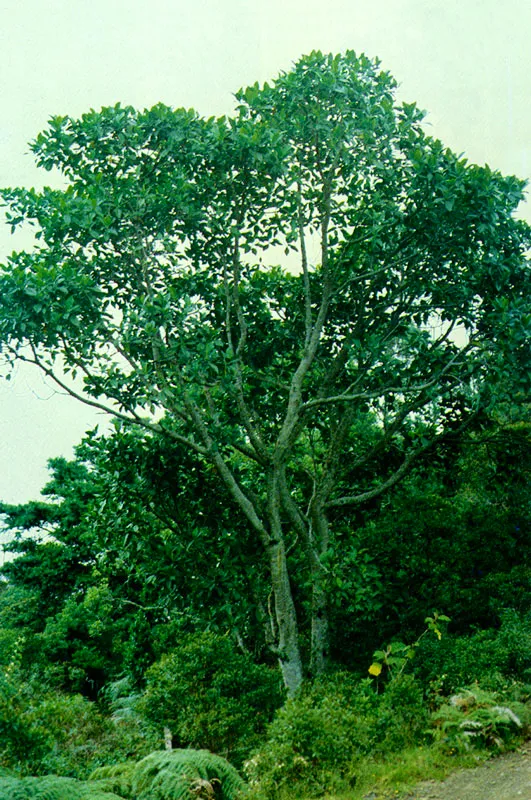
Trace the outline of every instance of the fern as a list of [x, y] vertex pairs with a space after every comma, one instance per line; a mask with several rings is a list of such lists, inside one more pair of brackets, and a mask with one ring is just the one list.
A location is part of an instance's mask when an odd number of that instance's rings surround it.
[[100, 791], [98, 787], [70, 778], [49, 775], [42, 777], [29, 777], [20, 779], [13, 777], [0, 777], [0, 800], [123, 800], [118, 795]]
[[224, 759], [205, 750], [175, 750], [155, 752], [135, 764], [131, 762], [99, 768], [92, 773], [90, 780], [85, 782], [70, 778], [53, 776], [18, 778], [11, 776], [0, 777], [0, 800], [237, 800], [244, 786], [243, 781], [236, 770]]
[[89, 780], [94, 782], [102, 791], [113, 792], [126, 800], [133, 800], [132, 791], [132, 779], [133, 773], [136, 767], [136, 762], [131, 761], [118, 764], [103, 766], [98, 768], [89, 776]]
[[528, 730], [529, 713], [525, 706], [516, 702], [510, 702], [510, 705], [499, 705], [496, 694], [484, 691], [475, 686], [451, 697], [449, 703], [441, 706], [439, 710], [432, 715], [432, 720], [438, 729], [437, 739], [450, 750], [466, 750], [474, 746], [502, 749], [505, 744], [525, 734]]
[[219, 800], [236, 800], [244, 786], [243, 782], [237, 771], [224, 759], [205, 750], [175, 750], [154, 752], [138, 763], [133, 773], [132, 794], [138, 800], [208, 800], [212, 798]]

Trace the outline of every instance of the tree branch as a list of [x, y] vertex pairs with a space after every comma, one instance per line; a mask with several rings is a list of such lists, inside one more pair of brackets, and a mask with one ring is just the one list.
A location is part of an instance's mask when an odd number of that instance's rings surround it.
[[36, 366], [68, 395], [88, 406], [92, 407], [120, 420], [143, 428], [157, 434], [167, 435], [198, 453], [205, 456], [207, 451], [195, 442], [180, 434], [158, 423], [152, 423], [141, 417], [133, 410], [129, 409], [130, 416], [121, 412], [114, 408], [89, 398], [71, 387], [59, 378], [52, 370], [40, 361], [33, 345], [30, 345], [34, 354], [33, 360], [17, 352], [16, 357], [20, 361]]
[[298, 188], [298, 216], [299, 238], [301, 253], [301, 263], [303, 279], [305, 310], [305, 349], [309, 346], [312, 328], [312, 307], [311, 290], [308, 265], [302, 207], [302, 199], [301, 197], [302, 189], [299, 181]]
[[[241, 421], [247, 433], [250, 442], [256, 453], [255, 460], [264, 465], [268, 462], [269, 456], [263, 440], [258, 428], [252, 419], [252, 415], [245, 399], [241, 363], [241, 357], [245, 346], [247, 334], [247, 326], [240, 302], [239, 297], [240, 269], [238, 242], [235, 236], [233, 251], [233, 288], [231, 294], [229, 285], [226, 264], [224, 264], [225, 314], [226, 333], [229, 352], [232, 356], [231, 367], [235, 376], [236, 394], [236, 399]], [[232, 334], [231, 309], [234, 304], [240, 330], [239, 340], [235, 349]]]
[[237, 503], [252, 526], [258, 533], [265, 547], [269, 546], [270, 536], [252, 501], [241, 487], [232, 471], [220, 453], [215, 442], [209, 433], [206, 425], [197, 406], [185, 392], [184, 397], [188, 412], [195, 427], [204, 444], [204, 454], [212, 461], [229, 492]]
[[424, 451], [434, 443], [430, 440], [429, 444], [411, 451], [406, 457], [401, 465], [388, 479], [378, 486], [371, 490], [354, 495], [348, 495], [327, 501], [326, 508], [336, 508], [351, 505], [359, 504], [377, 497], [393, 486], [403, 478], [407, 473], [413, 461]]

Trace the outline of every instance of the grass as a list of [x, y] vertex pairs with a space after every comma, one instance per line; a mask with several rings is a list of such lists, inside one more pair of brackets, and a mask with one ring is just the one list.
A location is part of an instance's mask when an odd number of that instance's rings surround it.
[[360, 763], [357, 774], [357, 780], [354, 788], [340, 800], [359, 800], [370, 791], [375, 794], [374, 800], [388, 798], [397, 798], [408, 792], [420, 781], [430, 780], [441, 781], [457, 769], [474, 767], [486, 760], [489, 756], [488, 751], [476, 751], [472, 753], [449, 755], [442, 753], [433, 747], [415, 747], [395, 755], [391, 754], [379, 761], [367, 759]]
[[[432, 780], [440, 781], [456, 770], [478, 766], [493, 754], [486, 750], [476, 750], [470, 753], [449, 755], [440, 752], [434, 747], [413, 747], [396, 754], [389, 754], [378, 759], [362, 759], [353, 768], [353, 786], [337, 793], [321, 795], [320, 800], [363, 800], [368, 796], [372, 800], [398, 800], [407, 798], [415, 785], [422, 781]], [[315, 795], [301, 795], [297, 800], [316, 800]], [[293, 793], [286, 793], [285, 800], [295, 800]]]

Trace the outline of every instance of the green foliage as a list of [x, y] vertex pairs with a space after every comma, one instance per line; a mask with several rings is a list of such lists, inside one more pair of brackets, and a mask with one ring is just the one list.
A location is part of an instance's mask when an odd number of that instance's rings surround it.
[[26, 772], [31, 772], [31, 768], [41, 760], [47, 752], [46, 741], [46, 734], [28, 713], [32, 706], [33, 694], [30, 688], [22, 683], [17, 672], [11, 672], [7, 670], [0, 670], [0, 766], [19, 769], [26, 767]]
[[112, 764], [95, 769], [89, 776], [89, 780], [99, 787], [103, 791], [114, 793], [127, 800], [132, 799], [132, 778], [137, 762], [131, 761], [129, 762]]
[[[468, 440], [453, 444], [419, 463], [395, 491], [351, 519], [351, 530], [340, 531], [338, 553], [347, 552], [345, 563], [338, 557], [338, 565], [348, 588], [332, 611], [334, 655], [361, 668], [372, 653], [365, 650], [376, 628], [383, 641], [411, 641], [416, 634], [418, 619], [435, 606], [443, 609], [453, 621], [449, 627], [452, 634], [468, 634], [474, 626], [486, 629], [499, 627], [505, 609], [515, 609], [523, 616], [531, 610], [531, 538], [531, 509], [529, 488], [529, 430], [525, 407], [518, 406], [511, 416], [500, 407], [492, 417], [483, 417]], [[357, 563], [353, 563], [348, 553], [351, 546], [357, 553]]]
[[450, 752], [466, 750], [472, 747], [495, 749], [502, 749], [516, 739], [520, 739], [528, 732], [531, 721], [531, 707], [512, 701], [506, 702], [495, 693], [485, 692], [476, 685], [455, 695], [432, 714], [432, 721], [436, 728], [435, 739], [440, 746]]
[[387, 646], [385, 650], [378, 650], [373, 653], [373, 662], [368, 670], [371, 675], [379, 677], [385, 667], [391, 681], [395, 681], [404, 671], [406, 667], [415, 656], [417, 650], [420, 645], [423, 638], [430, 632], [436, 635], [437, 639], [441, 640], [442, 634], [440, 629], [441, 625], [450, 622], [450, 619], [445, 615], [435, 612], [433, 617], [428, 617], [425, 619], [426, 629], [413, 644], [406, 645], [400, 642], [392, 642]]
[[245, 785], [238, 773], [226, 760], [207, 751], [183, 750], [169, 751], [153, 752], [140, 761], [114, 765], [95, 770], [88, 781], [79, 781], [73, 778], [59, 777], [52, 775], [19, 779], [11, 776], [0, 776], [0, 800], [125, 800], [202, 800], [238, 800]]
[[283, 792], [303, 792], [322, 793], [340, 789], [345, 790], [355, 782], [359, 763], [370, 757], [402, 749], [424, 739], [428, 716], [421, 686], [410, 676], [403, 676], [390, 683], [383, 694], [379, 695], [374, 691], [370, 680], [347, 674], [341, 674], [315, 682], [311, 688], [306, 687], [300, 696], [288, 700], [268, 728], [266, 741], [244, 765], [251, 786], [263, 797], [275, 797]]
[[[301, 653], [310, 652], [310, 672], [323, 671], [329, 647], [325, 623], [328, 598], [349, 570], [326, 571], [335, 562], [340, 537], [331, 528], [348, 529], [356, 508], [392, 489], [422, 455], [459, 435], [480, 412], [528, 387], [529, 265], [530, 227], [514, 214], [524, 195], [524, 182], [469, 163], [424, 133], [418, 107], [395, 101], [396, 82], [376, 61], [350, 51], [336, 56], [314, 51], [270, 83], [239, 91], [234, 116], [204, 119], [194, 111], [157, 106], [142, 112], [119, 105], [74, 117], [54, 117], [31, 146], [39, 167], [60, 171], [67, 185], [61, 189], [5, 188], [1, 193], [9, 226], [35, 225], [38, 244], [31, 252], [12, 253], [0, 272], [0, 338], [7, 363], [28, 360], [79, 397], [71, 378], [81, 378], [86, 399], [119, 419], [120, 423], [162, 438], [173, 456], [165, 466], [176, 485], [183, 475], [170, 469], [185, 451], [196, 469], [213, 471], [224, 488], [223, 503], [229, 519], [237, 515], [238, 548], [219, 561], [229, 599], [226, 618], [235, 612], [253, 631], [272, 591], [278, 630], [274, 631], [285, 683], [294, 694], [304, 675]], [[112, 569], [126, 578], [132, 550], [147, 551], [132, 579], [148, 585], [150, 550], [186, 560], [186, 546], [152, 501], [144, 514], [139, 503], [129, 512], [118, 488], [113, 497], [123, 544], [112, 542]], [[184, 538], [208, 543], [205, 573], [189, 572], [194, 610], [209, 591], [216, 597], [214, 570], [221, 543], [231, 531], [204, 536], [206, 526], [187, 526]], [[381, 598], [371, 604], [371, 587], [389, 573], [369, 557], [365, 579], [348, 584], [351, 608], [379, 614]], [[54, 545], [39, 551], [33, 574], [48, 563], [46, 594], [58, 601], [51, 562], [67, 573], [68, 551]], [[97, 665], [97, 653], [79, 645], [81, 669], [111, 673], [120, 655], [112, 651]], [[80, 573], [68, 580], [71, 592], [95, 566], [79, 560]], [[158, 567], [178, 604], [187, 593]], [[246, 580], [230, 580], [240, 562]], [[350, 552], [364, 553], [367, 545], [355, 542]], [[143, 488], [133, 473], [133, 490]], [[91, 519], [100, 512], [93, 501]]]
[[183, 637], [179, 647], [164, 656], [146, 672], [146, 688], [139, 702], [139, 712], [161, 730], [164, 725], [171, 730], [174, 741], [180, 746], [206, 748], [226, 756], [239, 765], [254, 746], [283, 697], [278, 670], [254, 663], [250, 655], [239, 651], [230, 637], [206, 633]]
[[440, 643], [424, 639], [419, 649], [417, 658], [413, 666], [417, 675], [427, 684], [431, 682], [436, 683], [445, 694], [449, 694], [464, 686], [479, 682], [484, 689], [497, 690], [507, 689], [515, 682], [531, 684], [531, 621], [528, 615], [521, 616], [513, 611], [508, 611], [503, 615], [500, 629], [479, 630], [467, 636], [446, 635]]
[[19, 674], [0, 673], [0, 765], [26, 775], [53, 773], [80, 778], [84, 778], [99, 764], [113, 763], [118, 758], [126, 758], [131, 755], [141, 756], [151, 750], [155, 741], [132, 720], [116, 722], [103, 716], [95, 704], [80, 696], [48, 691], [34, 684], [24, 682]]
[[132, 794], [138, 800], [186, 800], [194, 798], [215, 798], [219, 800], [237, 800], [244, 787], [244, 783], [235, 769], [224, 759], [205, 750], [176, 750], [151, 753], [136, 765], [132, 777]]
[[101, 791], [95, 786], [69, 778], [53, 776], [31, 777], [20, 779], [13, 777], [0, 777], [0, 800], [122, 800], [119, 796], [112, 793]]
[[85, 778], [97, 765], [111, 763], [133, 755], [137, 757], [148, 752], [158, 741], [138, 726], [135, 720], [123, 720], [118, 722], [105, 717], [94, 704], [79, 696], [70, 696], [51, 693], [38, 702], [32, 711], [35, 726], [46, 733], [46, 752], [42, 757], [39, 767], [39, 773], [51, 772]]
[[[377, 62], [349, 51], [340, 57], [313, 52], [271, 83], [239, 91], [234, 116], [214, 119], [160, 105], [142, 112], [118, 105], [73, 118], [56, 116], [31, 146], [39, 166], [63, 174], [64, 189], [3, 189], [9, 225], [34, 224], [38, 245], [30, 252], [13, 253], [0, 270], [0, 342], [7, 364], [28, 360], [77, 396], [81, 378], [86, 399], [117, 418], [112, 436], [87, 435], [73, 461], [53, 460], [46, 501], [0, 508], [18, 558], [5, 565], [0, 605], [0, 762], [19, 771], [82, 777], [96, 765], [106, 765], [91, 792], [108, 789], [132, 798], [232, 797], [242, 784], [228, 765], [203, 750], [156, 753], [134, 766], [166, 725], [179, 745], [209, 748], [241, 762], [256, 747], [247, 767], [254, 788], [268, 795], [301, 787], [319, 793], [356, 780], [361, 759], [376, 759], [422, 742], [428, 723], [424, 685], [443, 741], [496, 745], [518, 734], [511, 706], [475, 695], [473, 711], [444, 703], [440, 695], [478, 679], [484, 687], [510, 692], [530, 674], [529, 506], [525, 470], [529, 432], [521, 400], [528, 385], [530, 227], [514, 215], [525, 189], [522, 181], [470, 164], [424, 133], [418, 108], [395, 102], [396, 81]], [[338, 674], [299, 690], [303, 675], [325, 673], [329, 652], [341, 664], [364, 671], [375, 645], [375, 630], [390, 646], [376, 653], [370, 672], [387, 672], [385, 685]], [[434, 604], [448, 611], [454, 632], [440, 643], [411, 632]], [[255, 662], [277, 654], [290, 699], [266, 728], [283, 697], [275, 671]], [[73, 799], [82, 785], [51, 778], [50, 794], [68, 785]], [[115, 717], [108, 720], [86, 697], [106, 702]], [[29, 779], [20, 791], [40, 791], [48, 779]], [[438, 638], [441, 615], [426, 619]]]
[[263, 592], [264, 571], [255, 546], [237, 514], [228, 515], [222, 486], [212, 470], [201, 470], [188, 458], [178, 455], [161, 440], [116, 431], [111, 437], [86, 436], [71, 463], [59, 458], [50, 462], [51, 479], [42, 491], [54, 502], [39, 505], [38, 513], [47, 517], [53, 541], [36, 539], [34, 526], [39, 518], [33, 505], [9, 507], [3, 525], [16, 535], [17, 559], [4, 565], [9, 584], [0, 595], [0, 660], [3, 636], [6, 648], [25, 630], [24, 663], [27, 671], [61, 690], [78, 691], [95, 700], [102, 686], [127, 671], [137, 682], [160, 653], [173, 646], [183, 633], [203, 628], [225, 631], [234, 627], [257, 654], [263, 647], [263, 632], [253, 607], [252, 591]]

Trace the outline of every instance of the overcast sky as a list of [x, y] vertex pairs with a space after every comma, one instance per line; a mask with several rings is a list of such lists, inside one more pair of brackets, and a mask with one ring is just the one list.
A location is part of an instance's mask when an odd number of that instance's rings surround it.
[[[378, 57], [399, 82], [401, 98], [426, 108], [431, 132], [472, 161], [529, 179], [531, 170], [531, 107], [530, 103], [531, 47], [531, 0], [327, 0], [170, 0], [0, 0], [0, 106], [3, 112], [0, 133], [0, 185], [42, 185], [50, 176], [35, 169], [27, 145], [55, 114], [79, 115], [90, 109], [119, 102], [142, 108], [161, 102], [177, 107], [194, 107], [204, 115], [231, 113], [234, 93], [239, 87], [271, 78], [311, 49], [337, 52], [350, 49]], [[103, 422], [103, 418], [49, 388], [40, 377], [20, 368], [10, 383], [0, 379], [0, 499], [10, 503], [36, 499], [47, 477], [46, 459], [59, 455], [69, 456], [85, 430]], [[0, 227], [0, 262], [19, 243]], [[531, 219], [529, 207], [522, 212]]]

